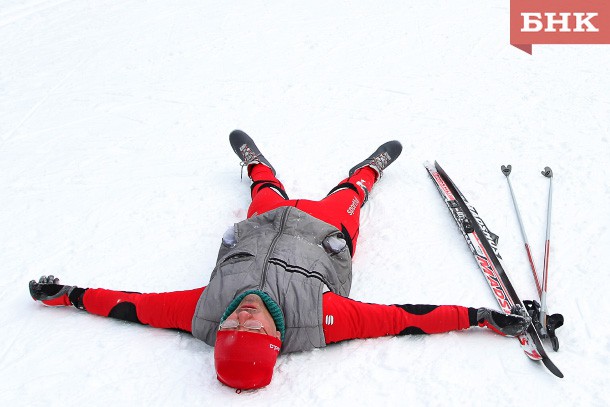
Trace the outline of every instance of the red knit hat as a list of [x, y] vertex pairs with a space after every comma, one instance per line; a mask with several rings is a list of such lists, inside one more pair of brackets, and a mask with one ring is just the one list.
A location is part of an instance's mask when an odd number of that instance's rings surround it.
[[218, 380], [228, 386], [238, 389], [246, 390], [259, 388], [268, 385], [271, 380], [275, 363], [282, 343], [278, 338], [268, 335], [244, 331], [222, 330], [217, 332], [214, 354], [216, 371]]

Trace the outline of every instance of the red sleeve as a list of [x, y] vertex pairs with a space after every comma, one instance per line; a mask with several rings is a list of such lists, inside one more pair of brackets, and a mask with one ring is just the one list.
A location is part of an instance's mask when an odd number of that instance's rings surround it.
[[469, 308], [457, 306], [413, 305], [386, 305], [363, 303], [329, 292], [323, 294], [323, 328], [327, 344], [350, 339], [363, 338], [371, 338], [392, 335], [421, 334], [430, 334], [470, 328]]
[[83, 305], [89, 313], [148, 325], [160, 328], [172, 328], [192, 332], [192, 321], [197, 303], [205, 287], [197, 289], [173, 292], [144, 294], [131, 292], [115, 291], [103, 289], [87, 289], [83, 297]]

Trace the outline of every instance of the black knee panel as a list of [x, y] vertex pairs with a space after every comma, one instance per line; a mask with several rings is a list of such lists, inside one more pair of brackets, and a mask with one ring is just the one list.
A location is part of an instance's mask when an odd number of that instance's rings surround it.
[[333, 188], [327, 195], [328, 196], [339, 190], [344, 189], [349, 189], [353, 191], [357, 194], [359, 194], [359, 192], [357, 188], [354, 184], [350, 183], [341, 183]]
[[258, 181], [254, 181], [251, 186], [251, 192], [253, 193], [255, 188], [258, 187], [257, 193], [258, 192], [265, 188], [270, 188], [279, 193], [284, 199], [288, 200], [289, 198], [286, 192], [275, 183], [272, 181], [264, 180], [260, 180]]

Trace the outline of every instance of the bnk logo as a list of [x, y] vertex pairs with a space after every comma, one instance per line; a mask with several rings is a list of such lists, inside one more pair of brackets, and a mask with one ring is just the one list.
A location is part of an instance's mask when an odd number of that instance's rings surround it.
[[588, 0], [510, 0], [510, 28], [511, 44], [531, 54], [532, 50], [532, 44], [610, 44], [610, 1]]
[[[523, 20], [523, 26], [520, 32], [539, 32], [544, 30], [546, 32], [576, 32], [599, 32], [599, 29], [592, 24], [591, 19], [599, 15], [596, 13], [557, 13], [552, 12], [548, 13], [521, 13]], [[545, 19], [543, 20], [542, 14], [544, 14]]]

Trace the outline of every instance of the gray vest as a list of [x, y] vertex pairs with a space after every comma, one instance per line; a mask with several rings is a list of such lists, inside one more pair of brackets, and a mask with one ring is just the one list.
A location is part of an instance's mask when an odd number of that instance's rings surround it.
[[335, 254], [324, 242], [340, 234], [339, 230], [333, 226], [321, 221], [294, 207], [281, 207], [235, 224], [236, 243], [231, 247], [221, 245], [217, 262], [209, 282], [198, 302], [192, 324], [192, 335], [214, 347], [220, 319], [231, 301], [241, 293], [251, 289], [257, 289], [266, 292], [281, 308], [285, 319], [286, 331], [282, 349], [283, 353], [306, 350], [325, 346], [322, 324], [322, 296], [325, 286], [333, 292], [348, 297], [351, 286], [351, 258], [347, 246]]

